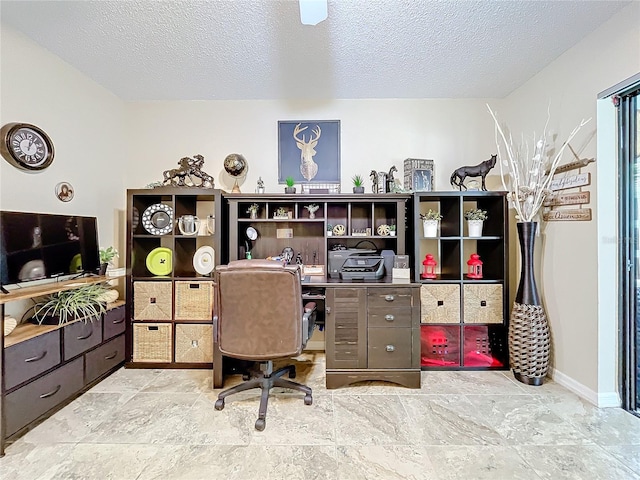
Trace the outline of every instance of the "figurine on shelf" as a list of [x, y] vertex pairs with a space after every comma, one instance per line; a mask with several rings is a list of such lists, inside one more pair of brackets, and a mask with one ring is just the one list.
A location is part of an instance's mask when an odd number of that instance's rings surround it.
[[260, 176], [257, 181], [257, 185], [256, 192], [259, 194], [264, 194], [265, 192], [264, 182]]
[[490, 159], [484, 161], [474, 166], [464, 166], [457, 169], [451, 174], [450, 182], [453, 187], [458, 187], [460, 191], [468, 189], [463, 183], [466, 177], [481, 177], [481, 185], [482, 191], [487, 191], [485, 182], [485, 178], [491, 169], [495, 167], [497, 159], [497, 155], [491, 155]]
[[310, 219], [314, 219], [315, 217], [315, 213], [319, 208], [320, 207], [316, 204], [311, 204], [304, 207], [309, 213], [309, 217]]
[[[194, 158], [184, 157], [178, 162], [179, 168], [166, 170], [163, 173], [163, 184], [168, 185], [182, 187], [188, 186], [191, 187], [214, 188], [214, 178], [201, 170], [204, 164], [204, 157], [201, 155], [194, 155]], [[199, 183], [194, 182], [194, 177], [200, 179]]]
[[393, 165], [388, 172], [386, 182], [387, 180], [387, 187], [386, 189], [387, 193], [391, 193], [395, 192], [395, 182], [394, 173], [397, 172], [397, 168]]

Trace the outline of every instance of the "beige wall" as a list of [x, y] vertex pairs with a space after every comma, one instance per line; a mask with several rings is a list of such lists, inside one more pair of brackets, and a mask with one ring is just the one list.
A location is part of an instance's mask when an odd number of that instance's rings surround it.
[[[2, 125], [11, 122], [26, 122], [39, 126], [51, 137], [55, 148], [55, 158], [51, 166], [42, 172], [30, 173], [16, 169], [4, 160], [0, 160], [0, 209], [97, 216], [99, 227], [99, 238], [102, 246], [117, 245], [122, 235], [120, 217], [125, 205], [124, 182], [128, 147], [124, 127], [124, 103], [114, 95], [20, 33], [3, 24], [1, 30], [0, 70], [2, 74], [0, 88], [0, 121]], [[60, 202], [54, 194], [55, 184], [67, 180], [74, 188], [74, 198], [68, 203]]]
[[[548, 222], [538, 242], [540, 284], [551, 325], [554, 377], [596, 403], [603, 405], [615, 402], [617, 386], [617, 315], [615, 309], [615, 276], [603, 278], [605, 291], [598, 291], [598, 251], [603, 245], [610, 250], [615, 244], [616, 231], [597, 229], [599, 215], [615, 218], [615, 184], [603, 186], [601, 191], [596, 190], [598, 172], [605, 170], [607, 175], [616, 168], [615, 150], [596, 152], [600, 134], [597, 130], [597, 94], [640, 71], [640, 3], [634, 2], [519, 88], [506, 99], [507, 109], [502, 117], [515, 133], [541, 131], [545, 123], [547, 107], [551, 110], [550, 130], [563, 141], [582, 118], [593, 118], [571, 144], [582, 158], [597, 157], [597, 163], [581, 170], [592, 174], [591, 185], [584, 189], [591, 192], [591, 205], [595, 218], [590, 222]], [[608, 301], [610, 308], [598, 314], [600, 303]], [[604, 200], [602, 211], [595, 211]], [[564, 161], [572, 160], [570, 151]], [[616, 262], [615, 255], [608, 262]]]

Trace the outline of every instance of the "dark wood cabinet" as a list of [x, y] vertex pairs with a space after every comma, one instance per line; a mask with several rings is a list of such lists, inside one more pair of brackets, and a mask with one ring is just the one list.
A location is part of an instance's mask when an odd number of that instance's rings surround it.
[[[421, 366], [426, 369], [504, 369], [508, 368], [507, 330], [508, 326], [508, 209], [505, 192], [466, 191], [462, 192], [423, 192], [414, 194], [414, 281], [421, 283]], [[471, 236], [464, 213], [472, 209], [480, 209], [487, 212], [488, 217], [484, 222], [481, 236]], [[421, 216], [429, 210], [439, 212], [442, 216], [436, 237], [426, 237]], [[423, 262], [430, 253], [436, 261], [435, 278], [424, 278]], [[468, 263], [472, 254], [478, 254], [482, 265], [482, 278], [474, 278], [475, 274]]]

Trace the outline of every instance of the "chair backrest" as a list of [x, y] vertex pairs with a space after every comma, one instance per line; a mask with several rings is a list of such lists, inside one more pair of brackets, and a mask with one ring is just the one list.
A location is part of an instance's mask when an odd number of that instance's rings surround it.
[[234, 261], [216, 268], [215, 276], [218, 287], [217, 332], [218, 345], [222, 354], [236, 358], [251, 360], [265, 360], [298, 355], [303, 349], [301, 282], [300, 272], [298, 266], [286, 266], [280, 262], [256, 259]]

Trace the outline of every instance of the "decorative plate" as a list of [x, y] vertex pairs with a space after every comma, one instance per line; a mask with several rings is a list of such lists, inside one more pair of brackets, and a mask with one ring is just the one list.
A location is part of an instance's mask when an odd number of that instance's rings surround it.
[[172, 268], [172, 250], [165, 247], [159, 247], [152, 250], [146, 257], [146, 264], [147, 268], [152, 274], [160, 276], [170, 275]]
[[164, 235], [173, 231], [173, 210], [170, 206], [160, 203], [149, 206], [143, 213], [142, 218], [142, 225], [146, 231], [153, 235]]
[[82, 272], [82, 261], [81, 254], [76, 254], [71, 260], [69, 270], [72, 273], [78, 273]]
[[337, 236], [340, 236], [345, 235], [346, 229], [344, 225], [340, 224], [333, 226], [333, 234]]
[[390, 232], [390, 230], [389, 225], [385, 224], [381, 224], [381, 225], [377, 227], [377, 231], [378, 235], [383, 236], [389, 236]]
[[196, 272], [202, 275], [206, 275], [212, 272], [215, 266], [215, 253], [213, 248], [209, 246], [203, 246], [198, 249], [195, 253], [193, 259], [193, 265]]

